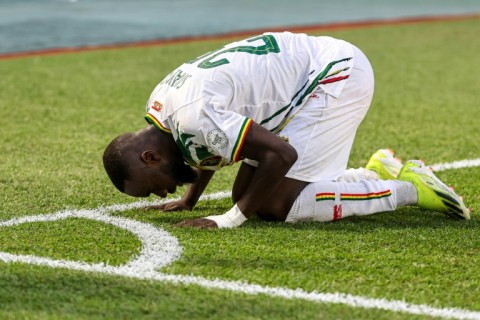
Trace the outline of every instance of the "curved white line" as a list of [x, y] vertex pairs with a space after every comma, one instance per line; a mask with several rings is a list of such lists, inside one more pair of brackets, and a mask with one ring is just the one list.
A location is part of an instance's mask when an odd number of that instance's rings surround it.
[[[0, 222], [0, 227], [5, 227], [19, 225], [25, 223], [44, 222], [62, 220], [69, 218], [81, 218], [94, 220], [110, 224], [129, 231], [136, 235], [142, 241], [142, 248], [140, 254], [123, 266], [117, 267], [101, 264], [90, 264], [83, 262], [50, 259], [38, 257], [31, 255], [14, 255], [0, 251], [0, 260], [7, 262], [21, 262], [45, 265], [53, 267], [61, 267], [80, 270], [101, 272], [102, 269], [113, 269], [117, 268], [126, 269], [133, 269], [137, 272], [155, 271], [157, 269], [167, 265], [176, 260], [180, 257], [182, 249], [177, 239], [165, 231], [148, 224], [134, 220], [108, 215], [105, 208], [100, 208], [91, 210], [67, 210], [52, 214], [37, 215], [22, 217]], [[119, 211], [128, 210], [128, 206], [124, 206], [124, 210], [117, 210]]]

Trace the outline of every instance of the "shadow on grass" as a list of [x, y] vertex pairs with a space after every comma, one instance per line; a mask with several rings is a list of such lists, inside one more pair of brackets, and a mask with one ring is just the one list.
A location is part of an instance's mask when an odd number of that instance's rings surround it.
[[[415, 208], [403, 208], [395, 211], [376, 214], [362, 217], [356, 216], [350, 217], [336, 221], [324, 223], [314, 222], [307, 222], [295, 224], [279, 223], [269, 223], [269, 227], [278, 228], [298, 229], [331, 231], [335, 232], [342, 231], [359, 232], [364, 233], [369, 230], [388, 229], [435, 229], [439, 228], [460, 229], [476, 229], [480, 228], [480, 224], [478, 220], [474, 219], [469, 221], [456, 220], [441, 213], [426, 211]], [[251, 223], [253, 226], [258, 227], [262, 224], [268, 224], [259, 220]]]

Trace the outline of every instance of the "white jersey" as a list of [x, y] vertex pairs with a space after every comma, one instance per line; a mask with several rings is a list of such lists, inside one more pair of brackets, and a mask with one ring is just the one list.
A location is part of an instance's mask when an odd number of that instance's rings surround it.
[[334, 97], [339, 96], [351, 71], [353, 64], [353, 46], [347, 42], [328, 37], [316, 37], [285, 32], [286, 33], [269, 33], [229, 44], [219, 50], [213, 51], [181, 65], [161, 81], [153, 91], [147, 104], [147, 121], [162, 130], [172, 134], [185, 159], [190, 165], [205, 169], [215, 170], [240, 160], [240, 154], [244, 140], [250, 126], [253, 121], [273, 132], [277, 133], [289, 118], [301, 108], [313, 91], [319, 87], [326, 93]]

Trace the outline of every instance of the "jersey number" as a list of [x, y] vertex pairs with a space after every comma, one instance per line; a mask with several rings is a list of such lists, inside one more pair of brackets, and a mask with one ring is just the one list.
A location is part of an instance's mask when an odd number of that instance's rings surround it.
[[270, 53], [279, 53], [280, 51], [279, 47], [275, 39], [272, 35], [262, 35], [257, 37], [251, 38], [245, 41], [250, 42], [261, 40], [265, 43], [259, 46], [238, 46], [226, 49], [221, 48], [221, 49], [215, 51], [209, 52], [195, 59], [187, 62], [191, 64], [203, 59], [198, 65], [198, 67], [203, 69], [214, 68], [226, 64], [230, 63], [229, 59], [223, 58], [213, 61], [220, 55], [230, 52], [242, 52], [252, 54], [260, 55], [264, 55]]

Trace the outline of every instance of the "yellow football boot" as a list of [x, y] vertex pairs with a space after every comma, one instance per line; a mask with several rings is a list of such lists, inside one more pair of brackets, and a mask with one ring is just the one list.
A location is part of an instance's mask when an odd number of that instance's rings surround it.
[[372, 155], [365, 168], [374, 171], [378, 174], [379, 178], [383, 180], [393, 180], [397, 179], [399, 173], [402, 167], [402, 163], [400, 159], [394, 157], [394, 152], [390, 149], [380, 149]]
[[407, 181], [411, 183], [416, 187], [418, 195], [418, 206], [424, 209], [440, 212], [457, 219], [468, 220], [470, 219], [470, 211], [465, 205], [462, 198], [435, 176], [429, 167], [425, 166], [422, 160], [410, 160], [404, 164], [398, 176], [398, 180]]

